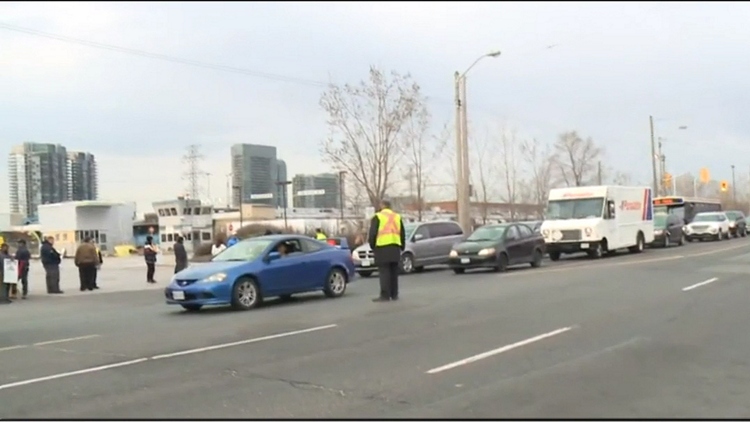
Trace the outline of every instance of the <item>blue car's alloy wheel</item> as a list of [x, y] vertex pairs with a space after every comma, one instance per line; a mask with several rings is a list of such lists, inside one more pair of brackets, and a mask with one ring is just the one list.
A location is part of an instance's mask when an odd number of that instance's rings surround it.
[[325, 295], [333, 298], [342, 296], [345, 293], [347, 285], [347, 278], [344, 272], [340, 269], [334, 267], [329, 274], [326, 285], [324, 291]]
[[234, 308], [246, 310], [251, 309], [259, 305], [262, 300], [258, 287], [254, 280], [247, 278], [242, 278], [235, 283], [233, 290], [232, 304]]

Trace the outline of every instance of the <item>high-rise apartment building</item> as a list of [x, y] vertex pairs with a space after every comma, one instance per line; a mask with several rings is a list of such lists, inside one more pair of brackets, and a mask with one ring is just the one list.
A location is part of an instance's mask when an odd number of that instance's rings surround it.
[[[12, 213], [20, 213], [28, 218], [33, 219], [37, 217], [37, 209], [39, 205], [63, 202], [75, 199], [96, 199], [96, 169], [94, 159], [90, 154], [83, 154], [83, 159], [76, 158], [74, 166], [65, 147], [58, 144], [26, 143], [12, 147], [9, 159], [10, 209]], [[79, 153], [74, 154], [77, 158]]]
[[277, 159], [277, 147], [249, 144], [236, 144], [231, 147], [231, 155], [233, 199], [233, 204], [237, 207], [240, 203], [251, 204], [264, 204], [279, 207], [284, 207], [285, 190], [286, 186], [280, 185], [276, 182], [287, 180], [287, 171], [285, 161]]
[[68, 152], [68, 179], [69, 197], [71, 201], [92, 200], [98, 199], [98, 183], [97, 170], [95, 158], [93, 154], [82, 152]]
[[331, 173], [325, 173], [314, 175], [297, 175], [293, 178], [292, 183], [293, 206], [296, 208], [325, 208], [336, 209], [340, 208], [340, 188], [341, 190], [339, 175]]

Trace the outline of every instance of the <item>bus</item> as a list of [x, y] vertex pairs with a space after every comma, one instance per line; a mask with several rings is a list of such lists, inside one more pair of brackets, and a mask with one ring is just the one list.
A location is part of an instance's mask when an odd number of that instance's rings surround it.
[[671, 214], [677, 215], [684, 220], [685, 224], [690, 224], [697, 213], [706, 212], [717, 212], [722, 211], [722, 206], [719, 200], [703, 198], [695, 198], [676, 196], [668, 196], [664, 197], [658, 197], [653, 199], [654, 213]]

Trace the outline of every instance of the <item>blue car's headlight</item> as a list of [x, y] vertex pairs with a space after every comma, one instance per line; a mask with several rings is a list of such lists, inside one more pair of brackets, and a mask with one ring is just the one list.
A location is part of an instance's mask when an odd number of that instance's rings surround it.
[[200, 280], [199, 282], [204, 283], [211, 283], [220, 282], [224, 281], [227, 276], [224, 272], [220, 272]]

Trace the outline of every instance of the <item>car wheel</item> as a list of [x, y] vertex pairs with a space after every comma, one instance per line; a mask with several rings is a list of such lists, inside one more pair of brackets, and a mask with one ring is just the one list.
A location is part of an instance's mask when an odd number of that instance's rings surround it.
[[635, 246], [629, 248], [630, 253], [639, 253], [643, 252], [644, 248], [644, 241], [643, 234], [639, 232], [637, 236], [636, 242]]
[[465, 273], [465, 269], [463, 268], [454, 268], [453, 270], [455, 274], [460, 275]]
[[372, 271], [362, 271], [357, 273], [359, 274], [359, 275], [365, 278], [371, 277], [373, 273]]
[[347, 278], [345, 272], [339, 268], [333, 268], [330, 272], [327, 279], [326, 284], [324, 288], [324, 293], [327, 297], [332, 298], [337, 298], [343, 296], [346, 290], [347, 286]]
[[185, 310], [191, 312], [195, 312], [199, 311], [202, 307], [204, 305], [189, 304], [185, 304], [187, 305], [181, 305]]
[[743, 228], [741, 235], [741, 237], [746, 237], [747, 235], [747, 228]]
[[256, 281], [248, 277], [244, 277], [235, 282], [232, 292], [232, 307], [238, 310], [250, 310], [260, 305], [263, 300], [260, 290]]
[[603, 255], [603, 249], [601, 243], [597, 243], [595, 247], [595, 249], [588, 251], [588, 256], [593, 259], [598, 259], [602, 257]]
[[501, 253], [498, 257], [496, 267], [493, 269], [497, 272], [503, 272], [507, 270], [508, 265], [509, 261], [508, 257], [505, 253]]
[[410, 253], [406, 253], [402, 255], [401, 260], [401, 272], [405, 274], [409, 274], [414, 272], [414, 266], [413, 257]]
[[537, 268], [541, 267], [542, 263], [543, 257], [542, 251], [539, 249], [535, 249], [533, 253], [532, 259], [531, 263], [530, 263], [533, 268]]
[[561, 256], [561, 253], [559, 252], [549, 252], [549, 256], [551, 261], [559, 261]]

